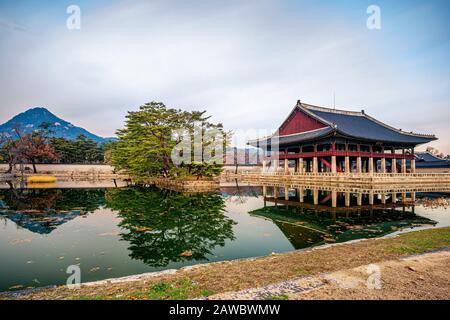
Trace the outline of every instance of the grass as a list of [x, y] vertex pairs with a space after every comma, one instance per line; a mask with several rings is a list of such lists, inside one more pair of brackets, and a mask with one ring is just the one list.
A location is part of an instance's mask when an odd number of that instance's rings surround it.
[[131, 300], [184, 300], [197, 297], [205, 297], [210, 295], [209, 291], [201, 288], [188, 278], [183, 278], [172, 281], [160, 281], [150, 284], [150, 286], [145, 286], [139, 290], [127, 292], [124, 294], [116, 294], [114, 297], [108, 294], [102, 295], [98, 295], [93, 292], [89, 295], [83, 295], [72, 297], [68, 297], [69, 299], [86, 300]]
[[367, 264], [396, 259], [406, 255], [418, 254], [450, 247], [450, 227], [445, 228], [430, 229], [401, 234], [396, 237], [379, 239], [372, 239], [350, 244], [343, 244], [317, 250], [300, 251], [273, 255], [261, 258], [212, 264], [189, 270], [181, 270], [174, 274], [146, 280], [125, 283], [111, 284], [94, 287], [82, 287], [75, 291], [62, 287], [46, 290], [28, 295], [24, 299], [79, 299], [87, 297], [109, 299], [191, 299], [231, 291], [235, 291], [262, 286], [308, 275], [313, 275], [347, 269]]
[[183, 278], [176, 281], [170, 282], [160, 281], [151, 285], [147, 291], [143, 291], [132, 293], [129, 297], [130, 299], [159, 300], [185, 300], [194, 297], [205, 296], [209, 295], [207, 291], [198, 287], [194, 282], [187, 278]]
[[264, 300], [289, 300], [287, 295], [271, 295], [273, 296], [268, 296], [263, 299]]
[[446, 232], [447, 228], [445, 229], [440, 229], [434, 230], [437, 232], [428, 232], [426, 237], [418, 237], [412, 233], [408, 233], [401, 236], [402, 242], [396, 246], [389, 249], [389, 251], [395, 254], [408, 255], [418, 254], [435, 249], [442, 248], [440, 247], [448, 246], [450, 242], [450, 232]]

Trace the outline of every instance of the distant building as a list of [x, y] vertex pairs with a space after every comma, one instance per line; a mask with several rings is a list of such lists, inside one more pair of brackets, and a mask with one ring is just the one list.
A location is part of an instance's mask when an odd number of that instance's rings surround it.
[[418, 152], [415, 154], [416, 160], [416, 170], [419, 172], [450, 172], [450, 161], [438, 157], [429, 152]]
[[279, 128], [272, 136], [247, 142], [251, 145], [263, 149], [265, 154], [263, 163], [264, 171], [271, 163], [271, 168], [277, 170], [280, 160], [284, 160], [284, 170], [288, 172], [290, 167], [294, 167], [296, 172], [358, 172], [382, 172], [415, 172], [416, 164], [415, 147], [437, 139], [434, 135], [419, 134], [394, 128], [368, 115], [364, 111], [358, 112], [339, 110], [315, 106], [298, 101], [294, 108]]

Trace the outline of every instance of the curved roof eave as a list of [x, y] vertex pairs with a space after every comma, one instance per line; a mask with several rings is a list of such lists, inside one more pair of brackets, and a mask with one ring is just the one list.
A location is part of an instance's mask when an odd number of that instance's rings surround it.
[[406, 145], [413, 145], [417, 146], [420, 145], [425, 144], [438, 139], [437, 137], [430, 138], [420, 137], [421, 138], [425, 140], [423, 141], [399, 141], [380, 139], [373, 139], [365, 137], [348, 134], [345, 132], [339, 129], [339, 127], [336, 127], [336, 132], [346, 138], [351, 138], [359, 140], [363, 140], [367, 141], [376, 142], [383, 141], [384, 143], [388, 143]]

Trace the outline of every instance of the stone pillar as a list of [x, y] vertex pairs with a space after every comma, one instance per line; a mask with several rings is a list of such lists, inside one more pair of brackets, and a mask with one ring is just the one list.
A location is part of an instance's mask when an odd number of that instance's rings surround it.
[[416, 192], [411, 192], [411, 198], [412, 202], [415, 202], [416, 200]]
[[276, 200], [279, 196], [279, 191], [278, 187], [274, 187], [274, 197]]
[[368, 164], [368, 168], [369, 174], [373, 174], [374, 172], [374, 160], [371, 156], [368, 160], [369, 161]]
[[401, 173], [406, 173], [406, 159], [403, 158], [401, 161]]
[[369, 204], [372, 205], [374, 204], [374, 195], [373, 191], [370, 191], [369, 194]]
[[362, 195], [363, 194], [359, 193], [357, 195], [357, 205], [360, 206], [362, 205]]
[[304, 163], [303, 158], [299, 158], [298, 161], [299, 161], [298, 164], [298, 171], [300, 174], [304, 173]]
[[381, 158], [381, 173], [386, 173], [386, 160], [385, 158]]
[[318, 173], [318, 159], [317, 157], [313, 157], [313, 173]]
[[299, 202], [302, 203], [304, 202], [304, 190], [303, 188], [299, 188], [298, 191]]
[[285, 199], [286, 201], [289, 200], [289, 189], [286, 185], [284, 188]]
[[287, 174], [289, 173], [289, 163], [288, 159], [285, 159], [284, 162], [284, 173]]
[[350, 207], [351, 194], [350, 192], [346, 192], [345, 195], [345, 205], [346, 207]]
[[266, 172], [266, 160], [263, 160], [262, 163], [262, 173]]
[[349, 156], [346, 156], [345, 159], [345, 171], [346, 173], [350, 173], [350, 160]]
[[332, 191], [332, 207], [335, 208], [337, 207], [337, 191]]
[[313, 192], [314, 205], [318, 205], [319, 201], [319, 191], [318, 189], [314, 189]]
[[411, 169], [410, 167], [411, 173], [416, 173], [416, 161], [415, 159], [411, 159], [410, 163]]
[[397, 194], [394, 192], [392, 195], [392, 203], [396, 203], [397, 201]]
[[386, 204], [386, 194], [382, 194], [381, 196], [381, 200], [382, 204]]
[[331, 159], [331, 172], [333, 173], [337, 173], [337, 167], [336, 160], [336, 156], [332, 156]]
[[395, 158], [393, 158], [391, 164], [391, 173], [397, 173], [397, 162]]
[[356, 165], [357, 173], [361, 173], [362, 171], [362, 163], [361, 158], [359, 155], [357, 158]]
[[406, 192], [403, 192], [402, 195], [402, 203], [406, 203], [407, 202], [406, 199], [407, 201], [407, 197], [406, 194], [407, 196]]
[[267, 186], [262, 186], [263, 197], [267, 197]]

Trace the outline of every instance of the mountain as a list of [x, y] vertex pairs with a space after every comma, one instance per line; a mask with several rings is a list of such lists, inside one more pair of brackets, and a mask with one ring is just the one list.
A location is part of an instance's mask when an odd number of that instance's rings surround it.
[[51, 130], [52, 132], [50, 136], [64, 138], [70, 140], [75, 140], [78, 136], [82, 134], [88, 138], [100, 143], [102, 143], [114, 140], [114, 138], [104, 138], [96, 135], [80, 127], [78, 127], [58, 117], [43, 107], [35, 107], [28, 110], [15, 116], [4, 124], [0, 125], [0, 134], [13, 135], [14, 128], [19, 128], [20, 132], [26, 134], [32, 133], [35, 129], [36, 131], [42, 123], [47, 123], [52, 124]]

